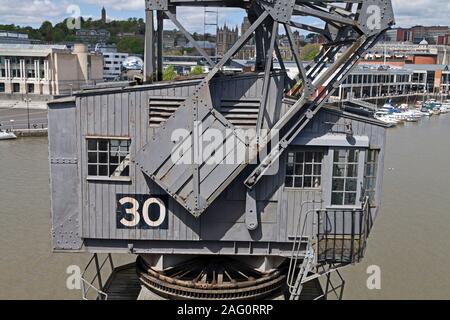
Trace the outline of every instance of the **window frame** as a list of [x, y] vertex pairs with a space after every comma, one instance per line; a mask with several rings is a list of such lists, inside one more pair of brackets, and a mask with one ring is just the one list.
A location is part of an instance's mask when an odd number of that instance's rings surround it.
[[[86, 181], [101, 181], [124, 182], [132, 182], [131, 171], [131, 161], [129, 162], [128, 167], [129, 172], [128, 176], [121, 176], [113, 177], [106, 175], [89, 175], [89, 165], [94, 165], [89, 163], [89, 152], [96, 152], [98, 156], [99, 152], [98, 145], [96, 151], [89, 151], [89, 140], [104, 140], [108, 141], [108, 149], [105, 153], [107, 154], [107, 162], [103, 165], [107, 166], [108, 174], [110, 169], [111, 164], [110, 159], [110, 140], [129, 141], [128, 148], [128, 155], [131, 155], [132, 140], [131, 137], [115, 136], [85, 136], [85, 145], [84, 149], [86, 153], [85, 160], [86, 162], [85, 166], [86, 174]], [[96, 165], [99, 166], [100, 164], [98, 157], [97, 160]]]
[[[310, 190], [315, 191], [319, 191], [323, 189], [324, 183], [324, 174], [325, 158], [327, 154], [326, 150], [324, 148], [316, 147], [291, 146], [286, 150], [285, 161], [283, 171], [284, 175], [283, 182], [283, 186], [285, 191], [306, 191]], [[322, 161], [320, 162], [321, 170], [320, 177], [321, 181], [319, 187], [304, 187], [286, 186], [287, 171], [289, 152], [301, 152], [305, 153], [309, 152], [316, 153], [322, 153]], [[303, 161], [303, 165], [307, 163], [312, 165], [312, 174], [305, 176], [313, 178], [320, 175], [314, 175], [314, 166], [320, 163], [317, 162], [316, 164], [315, 159], [312, 163]], [[305, 174], [304, 166], [301, 177], [304, 179]], [[295, 172], [295, 161], [294, 163], [294, 174]], [[288, 175], [294, 177], [297, 175]], [[304, 186], [304, 180], [303, 181]]]
[[[377, 207], [378, 199], [377, 189], [379, 176], [381, 149], [379, 148], [368, 148], [365, 152], [364, 168], [363, 185], [365, 196], [367, 195], [367, 192], [373, 192], [373, 199], [369, 199], [370, 207], [375, 208]], [[376, 156], [374, 161], [369, 162], [367, 158], [370, 152], [376, 152]], [[373, 180], [373, 189], [366, 189], [367, 183], [366, 185], [367, 180], [365, 179], [369, 179]], [[367, 171], [368, 166], [374, 166], [374, 170], [372, 175], [368, 176]]]
[[[329, 155], [328, 164], [329, 168], [328, 184], [326, 194], [326, 198], [327, 208], [334, 209], [356, 209], [361, 208], [362, 204], [361, 199], [362, 183], [364, 182], [365, 156], [365, 152], [366, 148], [356, 147], [329, 147]], [[333, 182], [334, 173], [333, 172], [335, 162], [334, 157], [335, 151], [339, 150], [358, 150], [359, 152], [358, 160], [357, 164], [358, 164], [356, 180], [356, 199], [355, 204], [343, 204], [342, 205], [332, 204]], [[345, 190], [342, 191], [345, 197]], [[345, 198], [344, 197], [343, 202], [344, 203]]]

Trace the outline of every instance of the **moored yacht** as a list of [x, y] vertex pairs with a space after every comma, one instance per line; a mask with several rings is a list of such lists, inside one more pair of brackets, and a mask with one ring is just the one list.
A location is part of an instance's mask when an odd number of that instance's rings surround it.
[[0, 131], [0, 140], [6, 140], [15, 139], [18, 137], [12, 132], [3, 131], [1, 128]]

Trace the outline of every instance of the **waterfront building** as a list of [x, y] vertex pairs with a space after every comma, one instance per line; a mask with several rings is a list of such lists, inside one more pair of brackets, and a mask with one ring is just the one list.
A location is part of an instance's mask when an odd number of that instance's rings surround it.
[[28, 34], [24, 33], [9, 31], [0, 30], [0, 44], [2, 43], [23, 44], [31, 44], [31, 39], [29, 39]]
[[93, 54], [88, 52], [86, 46], [77, 44], [72, 52], [63, 45], [38, 45], [16, 44], [0, 44], [0, 96], [4, 98], [17, 98], [26, 94], [38, 96], [56, 96], [67, 95], [74, 91], [78, 90], [85, 85], [91, 85], [102, 81], [103, 77], [103, 60], [101, 55]]
[[450, 46], [446, 45], [434, 45], [423, 39], [422, 38], [421, 43], [415, 44], [404, 42], [380, 42], [368, 51], [363, 59], [364, 63], [369, 63], [376, 59], [378, 63], [385, 63], [392, 65], [401, 66], [405, 64], [450, 64]]
[[76, 31], [76, 39], [82, 42], [107, 42], [110, 38], [110, 33], [108, 30], [102, 29], [81, 29]]
[[374, 65], [360, 64], [354, 69], [332, 97], [333, 100], [364, 99], [371, 100], [383, 97], [390, 97], [392, 98], [411, 95], [416, 95], [449, 92], [449, 66], [439, 65], [418, 65], [408, 64], [403, 67], [393, 67], [385, 65]]
[[416, 26], [409, 28], [399, 28], [391, 30], [388, 34], [388, 37], [394, 41], [403, 42], [410, 42], [414, 44], [418, 44], [425, 39], [428, 43], [441, 45], [445, 44], [444, 39], [450, 35], [450, 28], [447, 26]]
[[449, 91], [450, 65], [406, 65], [404, 69], [411, 70], [415, 73], [413, 74], [421, 75], [421, 77], [425, 79], [427, 93], [440, 94], [442, 93], [448, 95]]
[[124, 60], [129, 56], [128, 53], [118, 53], [116, 49], [116, 51], [103, 52], [103, 78], [107, 81], [112, 81], [119, 78], [121, 74], [121, 66]]

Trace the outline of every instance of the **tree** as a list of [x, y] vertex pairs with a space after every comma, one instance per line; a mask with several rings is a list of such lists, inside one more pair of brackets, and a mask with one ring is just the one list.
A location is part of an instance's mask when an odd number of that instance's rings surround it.
[[168, 65], [163, 71], [163, 80], [165, 81], [169, 81], [174, 80], [177, 74], [176, 73], [175, 69], [172, 65]]
[[194, 66], [191, 70], [189, 74], [192, 75], [199, 75], [203, 74], [203, 68], [200, 66]]
[[48, 21], [44, 21], [41, 26], [39, 30], [40, 33], [42, 37], [45, 41], [52, 41], [53, 39], [53, 27], [52, 23]]
[[311, 61], [316, 57], [320, 50], [320, 45], [318, 44], [308, 44], [301, 48], [301, 60], [306, 61]]
[[144, 54], [144, 50], [145, 42], [143, 38], [141, 37], [123, 37], [125, 38], [118, 39], [117, 42], [117, 47], [119, 52], [142, 55]]

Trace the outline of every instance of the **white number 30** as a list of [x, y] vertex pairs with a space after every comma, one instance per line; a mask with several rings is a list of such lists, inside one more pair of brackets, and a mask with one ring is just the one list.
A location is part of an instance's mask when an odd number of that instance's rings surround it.
[[[142, 217], [145, 223], [150, 227], [158, 227], [162, 225], [165, 220], [166, 216], [166, 208], [164, 203], [161, 199], [157, 198], [149, 198], [144, 202], [143, 206]], [[139, 224], [141, 217], [139, 210], [140, 205], [138, 201], [131, 197], [124, 197], [119, 200], [120, 205], [130, 204], [133, 206], [130, 208], [126, 208], [125, 210], [127, 214], [132, 216], [132, 220], [127, 220], [126, 218], [122, 218], [120, 221], [121, 224], [127, 227], [135, 227]], [[150, 205], [155, 204], [159, 206], [159, 216], [157, 220], [151, 220], [149, 216]]]

